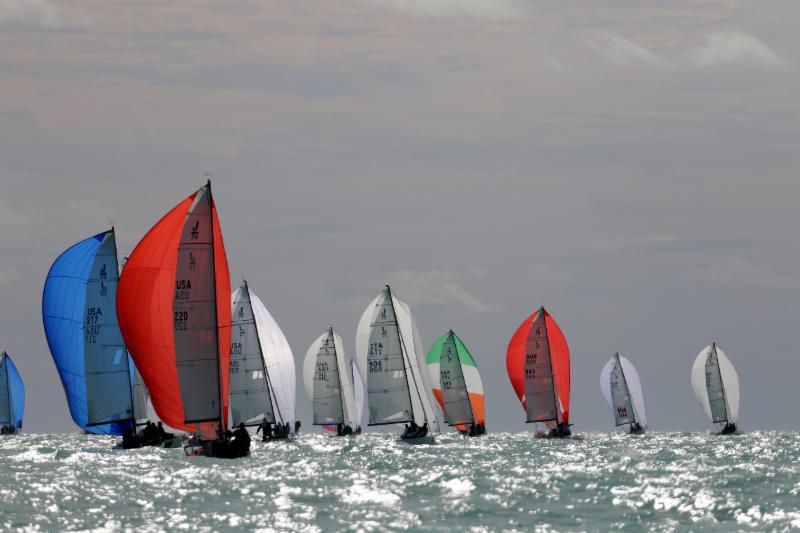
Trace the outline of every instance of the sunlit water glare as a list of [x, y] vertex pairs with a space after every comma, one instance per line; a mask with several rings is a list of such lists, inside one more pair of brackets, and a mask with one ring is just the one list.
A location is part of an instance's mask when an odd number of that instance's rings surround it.
[[398, 443], [396, 434], [369, 434], [350, 439], [305, 433], [292, 442], [254, 443], [251, 456], [238, 461], [185, 457], [181, 449], [112, 450], [113, 438], [78, 435], [23, 435], [0, 438], [0, 528], [56, 529], [133, 528], [140, 530], [202, 529], [217, 530], [248, 528], [301, 531], [410, 529], [415, 530], [544, 530], [673, 529], [755, 530], [800, 528], [800, 434], [763, 432], [722, 438], [703, 434], [657, 433], [634, 437], [615, 434], [588, 434], [586, 441], [534, 439], [530, 433], [496, 434], [470, 439], [454, 434], [439, 435], [434, 446]]

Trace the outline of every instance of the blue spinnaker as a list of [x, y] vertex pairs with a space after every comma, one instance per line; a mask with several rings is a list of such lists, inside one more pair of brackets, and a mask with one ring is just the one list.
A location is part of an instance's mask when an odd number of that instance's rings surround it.
[[10, 357], [6, 352], [3, 352], [0, 362], [0, 425], [12, 425], [18, 430], [22, 428], [25, 402], [25, 388], [21, 377], [15, 365]]
[[121, 435], [130, 427], [133, 414], [129, 357], [117, 322], [116, 295], [119, 278], [115, 237], [113, 229], [77, 243], [59, 256], [50, 269], [45, 284], [43, 298], [43, 320], [49, 347], [63, 384], [72, 418], [76, 424], [86, 431], [100, 434]]

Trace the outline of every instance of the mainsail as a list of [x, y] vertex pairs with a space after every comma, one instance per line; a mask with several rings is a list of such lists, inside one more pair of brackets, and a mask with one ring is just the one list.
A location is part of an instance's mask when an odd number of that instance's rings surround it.
[[227, 425], [231, 311], [230, 304], [230, 281], [220, 226], [209, 182], [170, 211], [143, 237], [128, 259], [119, 282], [117, 305], [120, 327], [138, 369], [141, 373], [158, 417], [173, 428], [200, 433], [205, 438], [215, 438], [220, 423]]
[[312, 403], [314, 425], [334, 426], [342, 423], [355, 431], [360, 424], [358, 414], [354, 384], [353, 363], [345, 354], [341, 337], [330, 326], [327, 331], [321, 335], [311, 344], [304, 359], [303, 374], [305, 389]]
[[716, 344], [714, 342], [699, 353], [692, 368], [691, 381], [694, 392], [698, 400], [702, 404], [706, 414], [713, 423], [734, 423], [738, 420], [740, 391], [738, 376], [728, 357]]
[[558, 423], [569, 424], [570, 384], [570, 364], [568, 344], [558, 325], [551, 315], [542, 307], [528, 318], [520, 325], [510, 341], [507, 352], [507, 371], [513, 388], [527, 414], [527, 422], [543, 422], [552, 425]]
[[438, 424], [430, 396], [431, 389], [427, 373], [421, 371], [422, 345], [416, 325], [407, 305], [394, 295], [388, 286], [371, 302], [363, 314], [359, 323], [356, 338], [357, 362], [361, 375], [366, 377], [369, 411], [369, 425], [395, 424], [414, 421], [420, 426], [427, 423], [432, 431], [438, 431]]
[[435, 341], [428, 353], [426, 360], [430, 379], [433, 383], [433, 394], [445, 414], [445, 422], [456, 427], [460, 430], [467, 430], [469, 424], [485, 424], [483, 387], [476, 363], [463, 341], [451, 330]]
[[601, 372], [601, 390], [606, 400], [614, 413], [616, 426], [639, 423], [644, 428], [647, 424], [641, 385], [638, 373], [629, 360], [616, 353], [606, 364]]
[[253, 426], [264, 420], [270, 423], [290, 423], [290, 430], [294, 433], [295, 409], [295, 370], [292, 352], [284, 334], [258, 296], [252, 290], [245, 281], [231, 296], [233, 318], [231, 352], [231, 383], [230, 388], [232, 421], [235, 426], [241, 422]]
[[9, 355], [4, 350], [0, 358], [0, 427], [5, 426], [12, 426], [18, 430], [22, 427], [25, 403], [25, 388], [21, 377], [15, 365]]
[[44, 327], [49, 347], [63, 384], [71, 415], [75, 423], [83, 429], [94, 433], [120, 435], [130, 427], [133, 416], [131, 373], [127, 351], [118, 325], [116, 305], [119, 276], [115, 235], [112, 229], [75, 244], [59, 256], [51, 267], [45, 283], [42, 306]]

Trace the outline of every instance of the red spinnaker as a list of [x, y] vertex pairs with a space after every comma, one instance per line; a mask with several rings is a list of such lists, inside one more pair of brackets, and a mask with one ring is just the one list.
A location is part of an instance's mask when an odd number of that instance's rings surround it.
[[568, 344], [560, 328], [554, 319], [545, 309], [541, 308], [523, 321], [510, 340], [507, 352], [507, 370], [513, 389], [520, 400], [524, 409], [526, 409], [525, 394], [525, 366], [526, 348], [531, 326], [540, 313], [544, 313], [555, 388], [559, 399], [560, 419], [563, 423], [569, 424], [570, 394], [570, 361]]
[[[129, 350], [147, 386], [157, 415], [169, 426], [189, 432], [200, 431], [207, 433], [210, 428], [205, 423], [193, 424], [186, 421], [176, 362], [174, 300], [176, 292], [176, 272], [179, 246], [187, 217], [196, 197], [204, 191], [205, 187], [184, 200], [164, 216], [141, 240], [126, 263], [118, 285], [117, 308], [119, 324]], [[223, 423], [227, 427], [231, 312], [229, 271], [216, 208], [211, 197], [211, 211], [213, 242], [214, 285], [215, 297], [221, 416]]]

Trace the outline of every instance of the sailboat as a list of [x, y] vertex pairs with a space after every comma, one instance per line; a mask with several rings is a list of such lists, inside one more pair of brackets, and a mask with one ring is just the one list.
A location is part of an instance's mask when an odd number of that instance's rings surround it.
[[526, 413], [528, 423], [543, 423], [548, 429], [549, 433], [537, 432], [536, 436], [567, 437], [571, 435], [569, 420], [570, 392], [570, 364], [569, 349], [566, 340], [555, 319], [542, 307], [523, 321], [516, 331], [509, 343], [506, 362], [509, 379]]
[[233, 425], [258, 426], [264, 424], [261, 429], [272, 438], [287, 438], [295, 432], [295, 368], [293, 354], [284, 334], [259, 297], [251, 289], [245, 280], [231, 297], [233, 317], [232, 328], [230, 376], [230, 405]]
[[133, 404], [132, 367], [118, 323], [116, 305], [119, 276], [115, 233], [113, 228], [79, 242], [63, 252], [55, 261], [48, 272], [43, 293], [42, 310], [44, 327], [49, 347], [60, 376], [72, 419], [82, 429], [92, 434], [121, 435], [135, 428], [136, 418]]
[[732, 364], [722, 349], [717, 346], [716, 341], [699, 353], [693, 365], [691, 373], [691, 382], [696, 397], [703, 407], [706, 414], [713, 423], [717, 425], [717, 433], [721, 435], [736, 433], [739, 408], [740, 390], [738, 376]]
[[230, 442], [222, 436], [228, 422], [228, 394], [231, 324], [230, 281], [222, 234], [209, 182], [166, 214], [139, 242], [128, 259], [119, 282], [117, 304], [120, 327], [131, 354], [149, 392], [153, 406], [160, 419], [175, 429], [195, 433], [195, 438], [184, 447], [186, 454], [235, 457], [249, 453], [249, 442], [244, 446], [244, 440]]
[[643, 434], [647, 426], [643, 395], [639, 376], [635, 368], [628, 359], [616, 353], [606, 364], [601, 371], [601, 390], [604, 397], [613, 411], [616, 426], [626, 426], [629, 434]]
[[475, 361], [464, 343], [452, 330], [438, 338], [429, 351], [426, 360], [435, 398], [444, 412], [445, 423], [454, 427], [464, 435], [475, 436], [486, 434], [483, 385]]
[[335, 431], [339, 437], [360, 433], [360, 411], [356, 399], [356, 383], [363, 389], [363, 381], [355, 379], [358, 371], [352, 360], [345, 353], [341, 337], [329, 326], [325, 332], [312, 342], [305, 356], [303, 367], [303, 377], [305, 388], [313, 407], [313, 424], [322, 426], [329, 431]]
[[427, 372], [423, 371], [422, 343], [408, 305], [394, 295], [387, 284], [382, 292], [368, 305], [359, 322], [356, 337], [357, 363], [362, 376], [366, 376], [370, 426], [409, 423], [400, 439], [413, 443], [433, 443], [433, 432], [438, 432], [438, 424], [430, 394], [431, 388]]
[[25, 402], [25, 388], [21, 377], [15, 365], [7, 352], [3, 351], [0, 357], [0, 434], [7, 435], [17, 433], [22, 427]]

